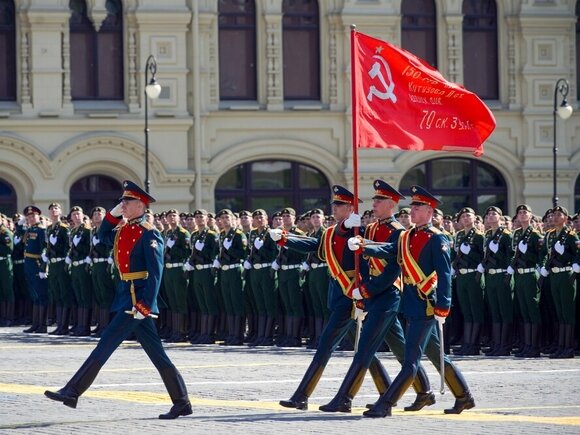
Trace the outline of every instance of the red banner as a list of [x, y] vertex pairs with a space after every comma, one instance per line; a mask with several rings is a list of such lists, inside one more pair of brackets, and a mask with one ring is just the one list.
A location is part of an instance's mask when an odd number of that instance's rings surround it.
[[391, 44], [354, 31], [353, 58], [353, 108], [357, 131], [356, 143], [362, 148], [391, 148], [416, 151], [427, 150], [467, 151], [479, 156], [483, 154], [483, 143], [496, 127], [495, 118], [487, 106], [473, 93], [459, 85], [447, 81], [438, 71], [416, 56]]

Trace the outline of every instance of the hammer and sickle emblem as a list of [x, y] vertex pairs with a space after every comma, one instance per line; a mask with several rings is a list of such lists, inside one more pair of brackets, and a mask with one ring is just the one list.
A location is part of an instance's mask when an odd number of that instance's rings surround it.
[[[378, 77], [379, 80], [383, 87], [384, 91], [380, 91], [373, 85], [370, 86], [368, 95], [367, 96], [367, 100], [372, 101], [373, 95], [384, 100], [390, 100], [396, 104], [397, 98], [393, 92], [395, 85], [392, 79], [391, 72], [388, 64], [384, 58], [375, 54], [372, 58], [378, 59], [378, 61], [374, 63], [371, 69], [368, 73], [372, 79]], [[384, 68], [389, 82], [386, 81], [382, 71]]]

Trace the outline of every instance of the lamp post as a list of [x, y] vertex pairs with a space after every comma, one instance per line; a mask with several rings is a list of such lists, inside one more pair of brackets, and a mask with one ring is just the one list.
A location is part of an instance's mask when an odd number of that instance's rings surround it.
[[[150, 54], [146, 61], [145, 70], [145, 103], [145, 126], [144, 130], [145, 138], [145, 178], [144, 182], [145, 190], [148, 194], [150, 189], [149, 168], [149, 138], [148, 115], [148, 98], [155, 99], [159, 97], [161, 90], [161, 86], [157, 83], [156, 78], [157, 65], [155, 57]], [[151, 72], [151, 78], [149, 82], [148, 78], [148, 73]]]
[[[567, 120], [572, 115], [573, 109], [568, 103], [566, 99], [569, 92], [569, 84], [567, 80], [561, 77], [556, 83], [554, 94], [553, 121], [553, 197], [552, 201], [555, 208], [558, 204], [557, 187], [557, 154], [558, 150], [557, 139], [557, 114], [562, 120]], [[560, 94], [562, 98], [562, 103], [558, 107], [558, 94]]]

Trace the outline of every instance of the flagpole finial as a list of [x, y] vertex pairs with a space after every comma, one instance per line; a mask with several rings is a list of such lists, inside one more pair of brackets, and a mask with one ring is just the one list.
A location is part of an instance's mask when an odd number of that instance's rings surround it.
[[356, 24], [352, 24], [350, 25], [351, 31], [355, 31], [356, 29]]

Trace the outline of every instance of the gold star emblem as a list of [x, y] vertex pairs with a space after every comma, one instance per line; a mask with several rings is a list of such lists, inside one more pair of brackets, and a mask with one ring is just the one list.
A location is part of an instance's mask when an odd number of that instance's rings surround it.
[[376, 46], [375, 52], [379, 54], [381, 54], [381, 53], [384, 48], [382, 46], [378, 46], [377, 48]]

